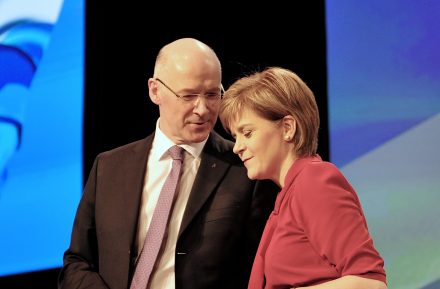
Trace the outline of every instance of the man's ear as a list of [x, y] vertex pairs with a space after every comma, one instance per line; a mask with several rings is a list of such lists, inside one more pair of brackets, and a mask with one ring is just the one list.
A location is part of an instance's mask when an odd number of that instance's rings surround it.
[[158, 85], [157, 81], [153, 78], [149, 78], [148, 80], [149, 96], [152, 102], [156, 104], [156, 105], [160, 105], [160, 99], [157, 93], [158, 89]]
[[284, 117], [283, 118], [281, 124], [282, 125], [284, 141], [285, 140], [290, 142], [294, 137], [296, 132], [296, 122], [292, 115], [288, 115]]

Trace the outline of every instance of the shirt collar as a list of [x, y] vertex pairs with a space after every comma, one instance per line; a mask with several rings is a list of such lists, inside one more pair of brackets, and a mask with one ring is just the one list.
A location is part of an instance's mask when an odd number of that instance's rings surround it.
[[[151, 157], [158, 161], [164, 159], [166, 156], [166, 151], [170, 148], [176, 144], [170, 139], [160, 130], [159, 125], [159, 118], [156, 123], [156, 127], [155, 136], [152, 145], [151, 153]], [[180, 144], [179, 146], [181, 147], [195, 158], [199, 157], [206, 143], [208, 138], [205, 139], [205, 140], [199, 143]]]

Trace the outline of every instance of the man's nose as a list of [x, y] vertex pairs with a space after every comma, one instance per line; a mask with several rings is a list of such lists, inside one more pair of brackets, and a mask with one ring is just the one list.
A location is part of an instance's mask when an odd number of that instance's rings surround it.
[[208, 106], [208, 102], [206, 99], [203, 95], [199, 95], [196, 100], [194, 104], [194, 112], [200, 115], [206, 114], [209, 111]]

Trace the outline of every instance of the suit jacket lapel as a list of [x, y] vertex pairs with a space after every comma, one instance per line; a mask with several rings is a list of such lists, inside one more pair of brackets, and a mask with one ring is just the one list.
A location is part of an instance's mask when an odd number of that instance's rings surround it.
[[126, 197], [127, 197], [125, 205], [123, 209], [127, 211], [123, 215], [128, 217], [124, 221], [128, 231], [126, 235], [130, 237], [129, 244], [133, 244], [137, 229], [138, 218], [142, 193], [143, 189], [146, 166], [148, 161], [149, 151], [151, 150], [152, 142], [154, 135], [150, 135], [150, 136], [138, 143], [128, 155], [123, 163], [121, 163], [121, 171], [124, 171], [126, 183], [125, 182]]
[[209, 197], [226, 172], [230, 165], [230, 164], [218, 157], [219, 151], [214, 145], [214, 143], [216, 136], [211, 135], [206, 144], [201, 156], [201, 163], [196, 176], [184, 214], [179, 232], [179, 237], [184, 231]]
[[125, 175], [117, 185], [117, 189], [123, 191], [123, 199], [119, 200], [119, 204], [113, 204], [114, 208], [118, 208], [118, 214], [114, 214], [120, 217], [114, 222], [122, 222], [120, 228], [120, 239], [119, 243], [122, 249], [121, 258], [114, 261], [122, 268], [117, 272], [121, 272], [119, 284], [121, 284], [121, 288], [125, 286], [128, 282], [131, 258], [135, 252], [131, 252], [136, 235], [141, 198], [144, 182], [145, 171], [149, 153], [152, 144], [153, 134], [145, 139], [139, 142], [127, 152], [125, 157], [119, 162], [117, 171], [121, 172]]

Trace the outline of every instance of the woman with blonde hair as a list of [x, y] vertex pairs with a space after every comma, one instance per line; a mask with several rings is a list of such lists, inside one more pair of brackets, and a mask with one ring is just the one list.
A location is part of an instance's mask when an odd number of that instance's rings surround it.
[[249, 179], [269, 179], [275, 182], [281, 189], [277, 197], [274, 209], [267, 222], [254, 262], [248, 288], [252, 289], [267, 288], [331, 288], [382, 289], [387, 288], [383, 260], [374, 246], [359, 199], [355, 191], [335, 165], [322, 161], [317, 153], [319, 121], [319, 113], [313, 93], [297, 75], [289, 70], [277, 67], [272, 67], [237, 80], [226, 92], [220, 108], [220, 118], [223, 125], [235, 139], [234, 153], [238, 154], [246, 167]]

